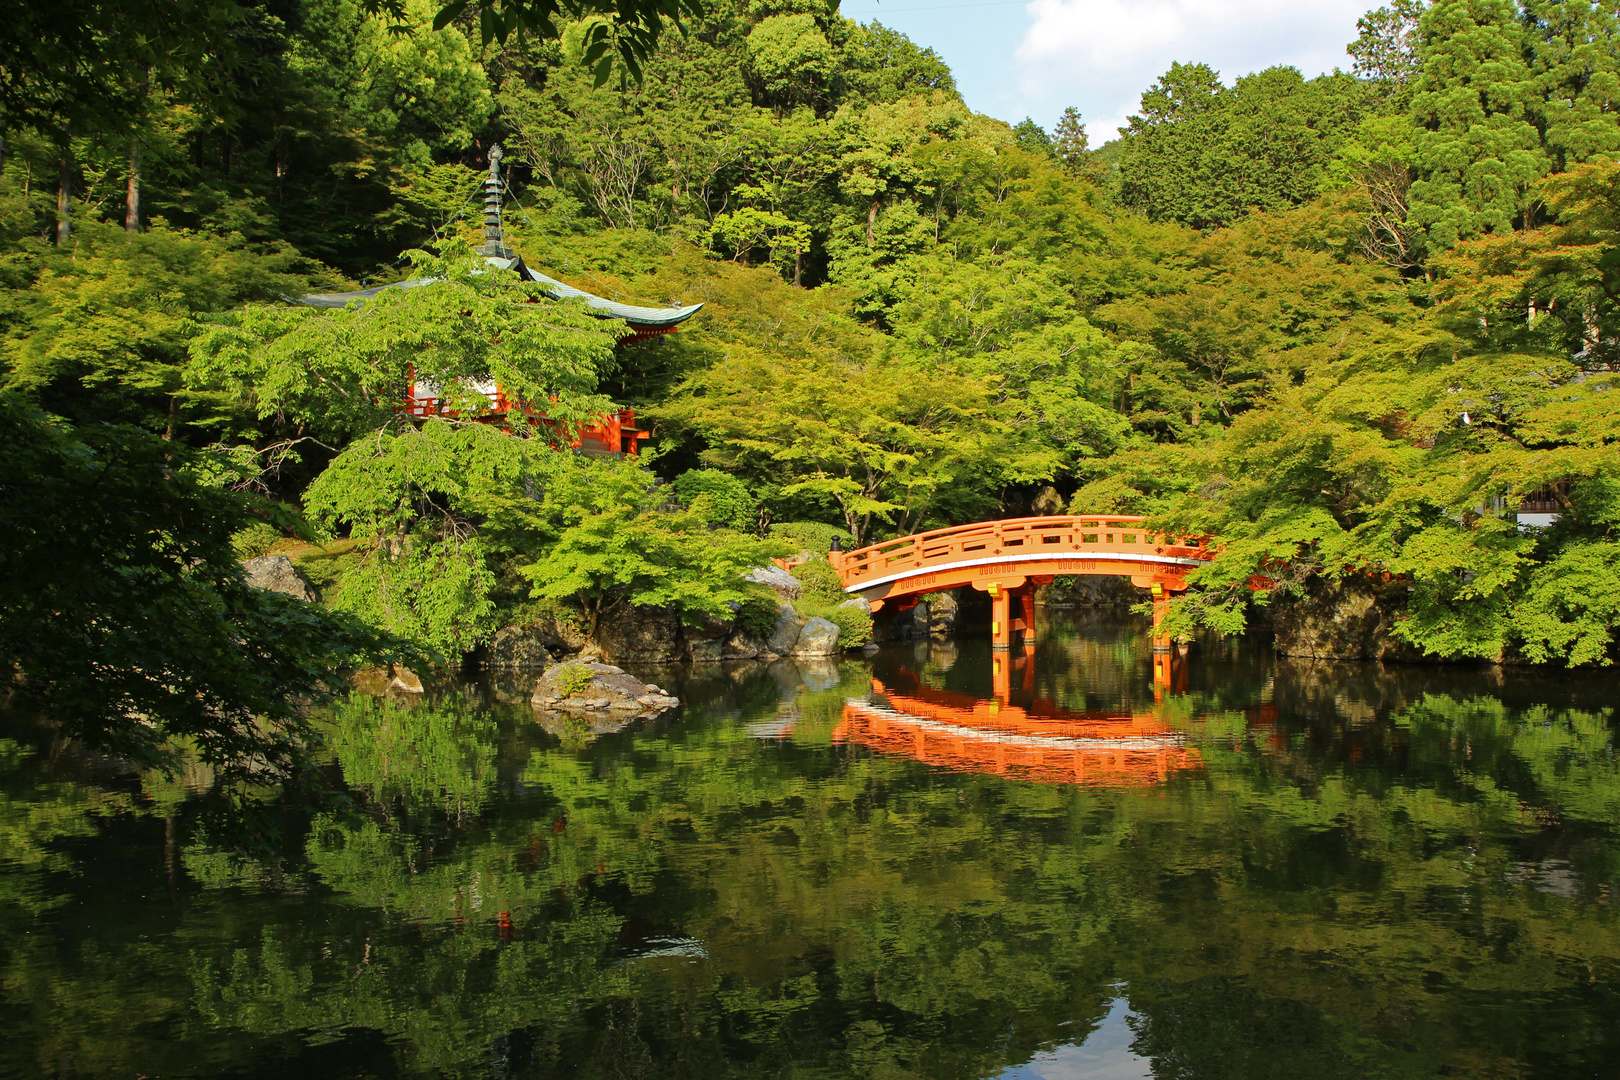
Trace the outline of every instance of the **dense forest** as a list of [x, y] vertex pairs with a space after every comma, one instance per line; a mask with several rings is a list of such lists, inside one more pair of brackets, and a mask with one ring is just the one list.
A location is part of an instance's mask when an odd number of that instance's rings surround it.
[[[370, 10], [349, 0], [171, 0], [154, 26], [125, 25], [147, 8], [70, 3], [82, 24], [5, 58], [0, 185], [0, 437], [9, 467], [0, 479], [0, 655], [73, 731], [139, 758], [179, 732], [221, 761], [262, 742], [265, 715], [292, 721], [285, 699], [354, 657], [417, 656], [450, 663], [534, 612], [658, 604], [697, 620], [754, 599], [738, 570], [838, 534], [857, 544], [947, 524], [1053, 508], [1148, 515], [1166, 530], [1219, 536], [1225, 551], [1176, 610], [1177, 625], [1238, 632], [1264, 604], [1345, 581], [1398, 582], [1402, 636], [1430, 657], [1610, 664], [1620, 617], [1620, 352], [1620, 20], [1590, 0], [1403, 0], [1365, 16], [1344, 71], [1309, 79], [1286, 66], [1238, 76], [1178, 62], [1145, 92], [1128, 128], [1098, 136], [1070, 109], [1051, 132], [969, 111], [940, 58], [880, 24], [859, 25], [816, 0], [714, 0], [630, 61], [604, 68], [599, 17], [556, 24], [555, 33], [491, 33], [487, 4], [441, 26], [424, 0]], [[655, 434], [639, 461], [598, 461], [553, 449], [547, 428], [402, 419], [395, 407], [406, 368], [449, 387], [492, 377], [567, 423], [633, 405]], [[488, 150], [506, 148], [505, 239], [530, 266], [608, 299], [706, 306], [679, 334], [628, 344], [582, 307], [490, 273], [477, 255]], [[318, 554], [327, 606], [309, 610], [243, 586], [237, 559], [273, 549]], [[439, 280], [359, 308], [316, 311], [290, 298], [417, 277]], [[1515, 513], [1526, 496], [1559, 504], [1550, 528], [1523, 527]]]

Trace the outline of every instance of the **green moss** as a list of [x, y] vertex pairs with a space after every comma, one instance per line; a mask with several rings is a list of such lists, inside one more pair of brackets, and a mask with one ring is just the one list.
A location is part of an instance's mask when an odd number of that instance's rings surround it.
[[325, 545], [308, 545], [281, 552], [290, 556], [296, 566], [323, 595], [338, 585], [347, 574], [358, 568], [373, 546], [370, 540], [342, 538]]

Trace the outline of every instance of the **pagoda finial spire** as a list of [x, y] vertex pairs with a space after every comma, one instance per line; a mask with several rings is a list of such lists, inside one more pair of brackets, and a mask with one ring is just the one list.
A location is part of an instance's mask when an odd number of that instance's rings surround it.
[[484, 243], [483, 254], [488, 258], [512, 258], [512, 251], [503, 244], [502, 213], [502, 199], [503, 183], [500, 173], [500, 164], [504, 154], [502, 147], [497, 142], [489, 151], [489, 170], [484, 186], [485, 190]]

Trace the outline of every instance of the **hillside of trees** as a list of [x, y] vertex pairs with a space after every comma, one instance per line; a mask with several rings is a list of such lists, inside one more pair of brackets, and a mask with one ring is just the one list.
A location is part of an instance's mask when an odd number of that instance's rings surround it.
[[[1176, 610], [1177, 627], [1239, 632], [1262, 606], [1326, 581], [1388, 574], [1409, 584], [1399, 633], [1427, 656], [1611, 664], [1620, 616], [1620, 117], [1620, 24], [1590, 0], [1403, 0], [1365, 16], [1343, 72], [1308, 79], [1286, 66], [1244, 75], [1178, 62], [1146, 91], [1126, 130], [1089, 134], [1073, 109], [1050, 131], [973, 114], [938, 56], [879, 24], [859, 25], [816, 0], [718, 0], [608, 71], [592, 19], [500, 37], [472, 7], [437, 30], [426, 0], [368, 10], [350, 0], [169, 0], [149, 7], [70, 3], [81, 29], [5, 59], [0, 186], [0, 436], [10, 467], [0, 478], [0, 659], [82, 735], [132, 715], [238, 715], [241, 738], [278, 690], [313, 691], [341, 657], [433, 656], [448, 664], [543, 605], [660, 604], [696, 620], [749, 600], [736, 575], [819, 529], [862, 544], [931, 527], [1022, 513], [1049, 487], [1074, 511], [1144, 513], [1168, 531], [1218, 534], [1226, 548]], [[406, 366], [445, 383], [491, 375], [570, 421], [629, 404], [652, 426], [654, 452], [619, 464], [554, 451], [540, 429], [402, 419], [391, 407]], [[507, 150], [506, 238], [530, 266], [594, 293], [635, 303], [707, 305], [678, 335], [616, 347], [608, 324], [482, 270], [480, 184], [494, 144]], [[328, 607], [309, 613], [239, 587], [234, 558], [300, 543], [331, 558]], [[356, 311], [312, 311], [288, 298], [429, 274], [444, 281]], [[1519, 501], [1535, 494], [1561, 507], [1551, 528], [1520, 527]], [[176, 605], [207, 612], [212, 630], [164, 615]], [[298, 663], [269, 663], [294, 642]]]

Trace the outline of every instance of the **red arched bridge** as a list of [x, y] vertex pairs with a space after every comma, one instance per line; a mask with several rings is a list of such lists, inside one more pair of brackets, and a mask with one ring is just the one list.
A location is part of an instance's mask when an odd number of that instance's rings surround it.
[[[1009, 519], [924, 532], [846, 552], [835, 550], [828, 556], [847, 593], [866, 599], [874, 613], [888, 605], [904, 610], [925, 594], [966, 585], [989, 594], [992, 601], [992, 648], [1010, 649], [1013, 632], [1023, 631], [1026, 646], [1033, 645], [1033, 588], [1061, 576], [1092, 575], [1128, 576], [1139, 587], [1151, 590], [1155, 605], [1155, 629], [1161, 624], [1167, 595], [1187, 589], [1186, 574], [1216, 557], [1208, 537], [1163, 535], [1143, 529], [1141, 516], [1076, 515]], [[1168, 652], [1169, 642], [1155, 633], [1155, 650]]]

